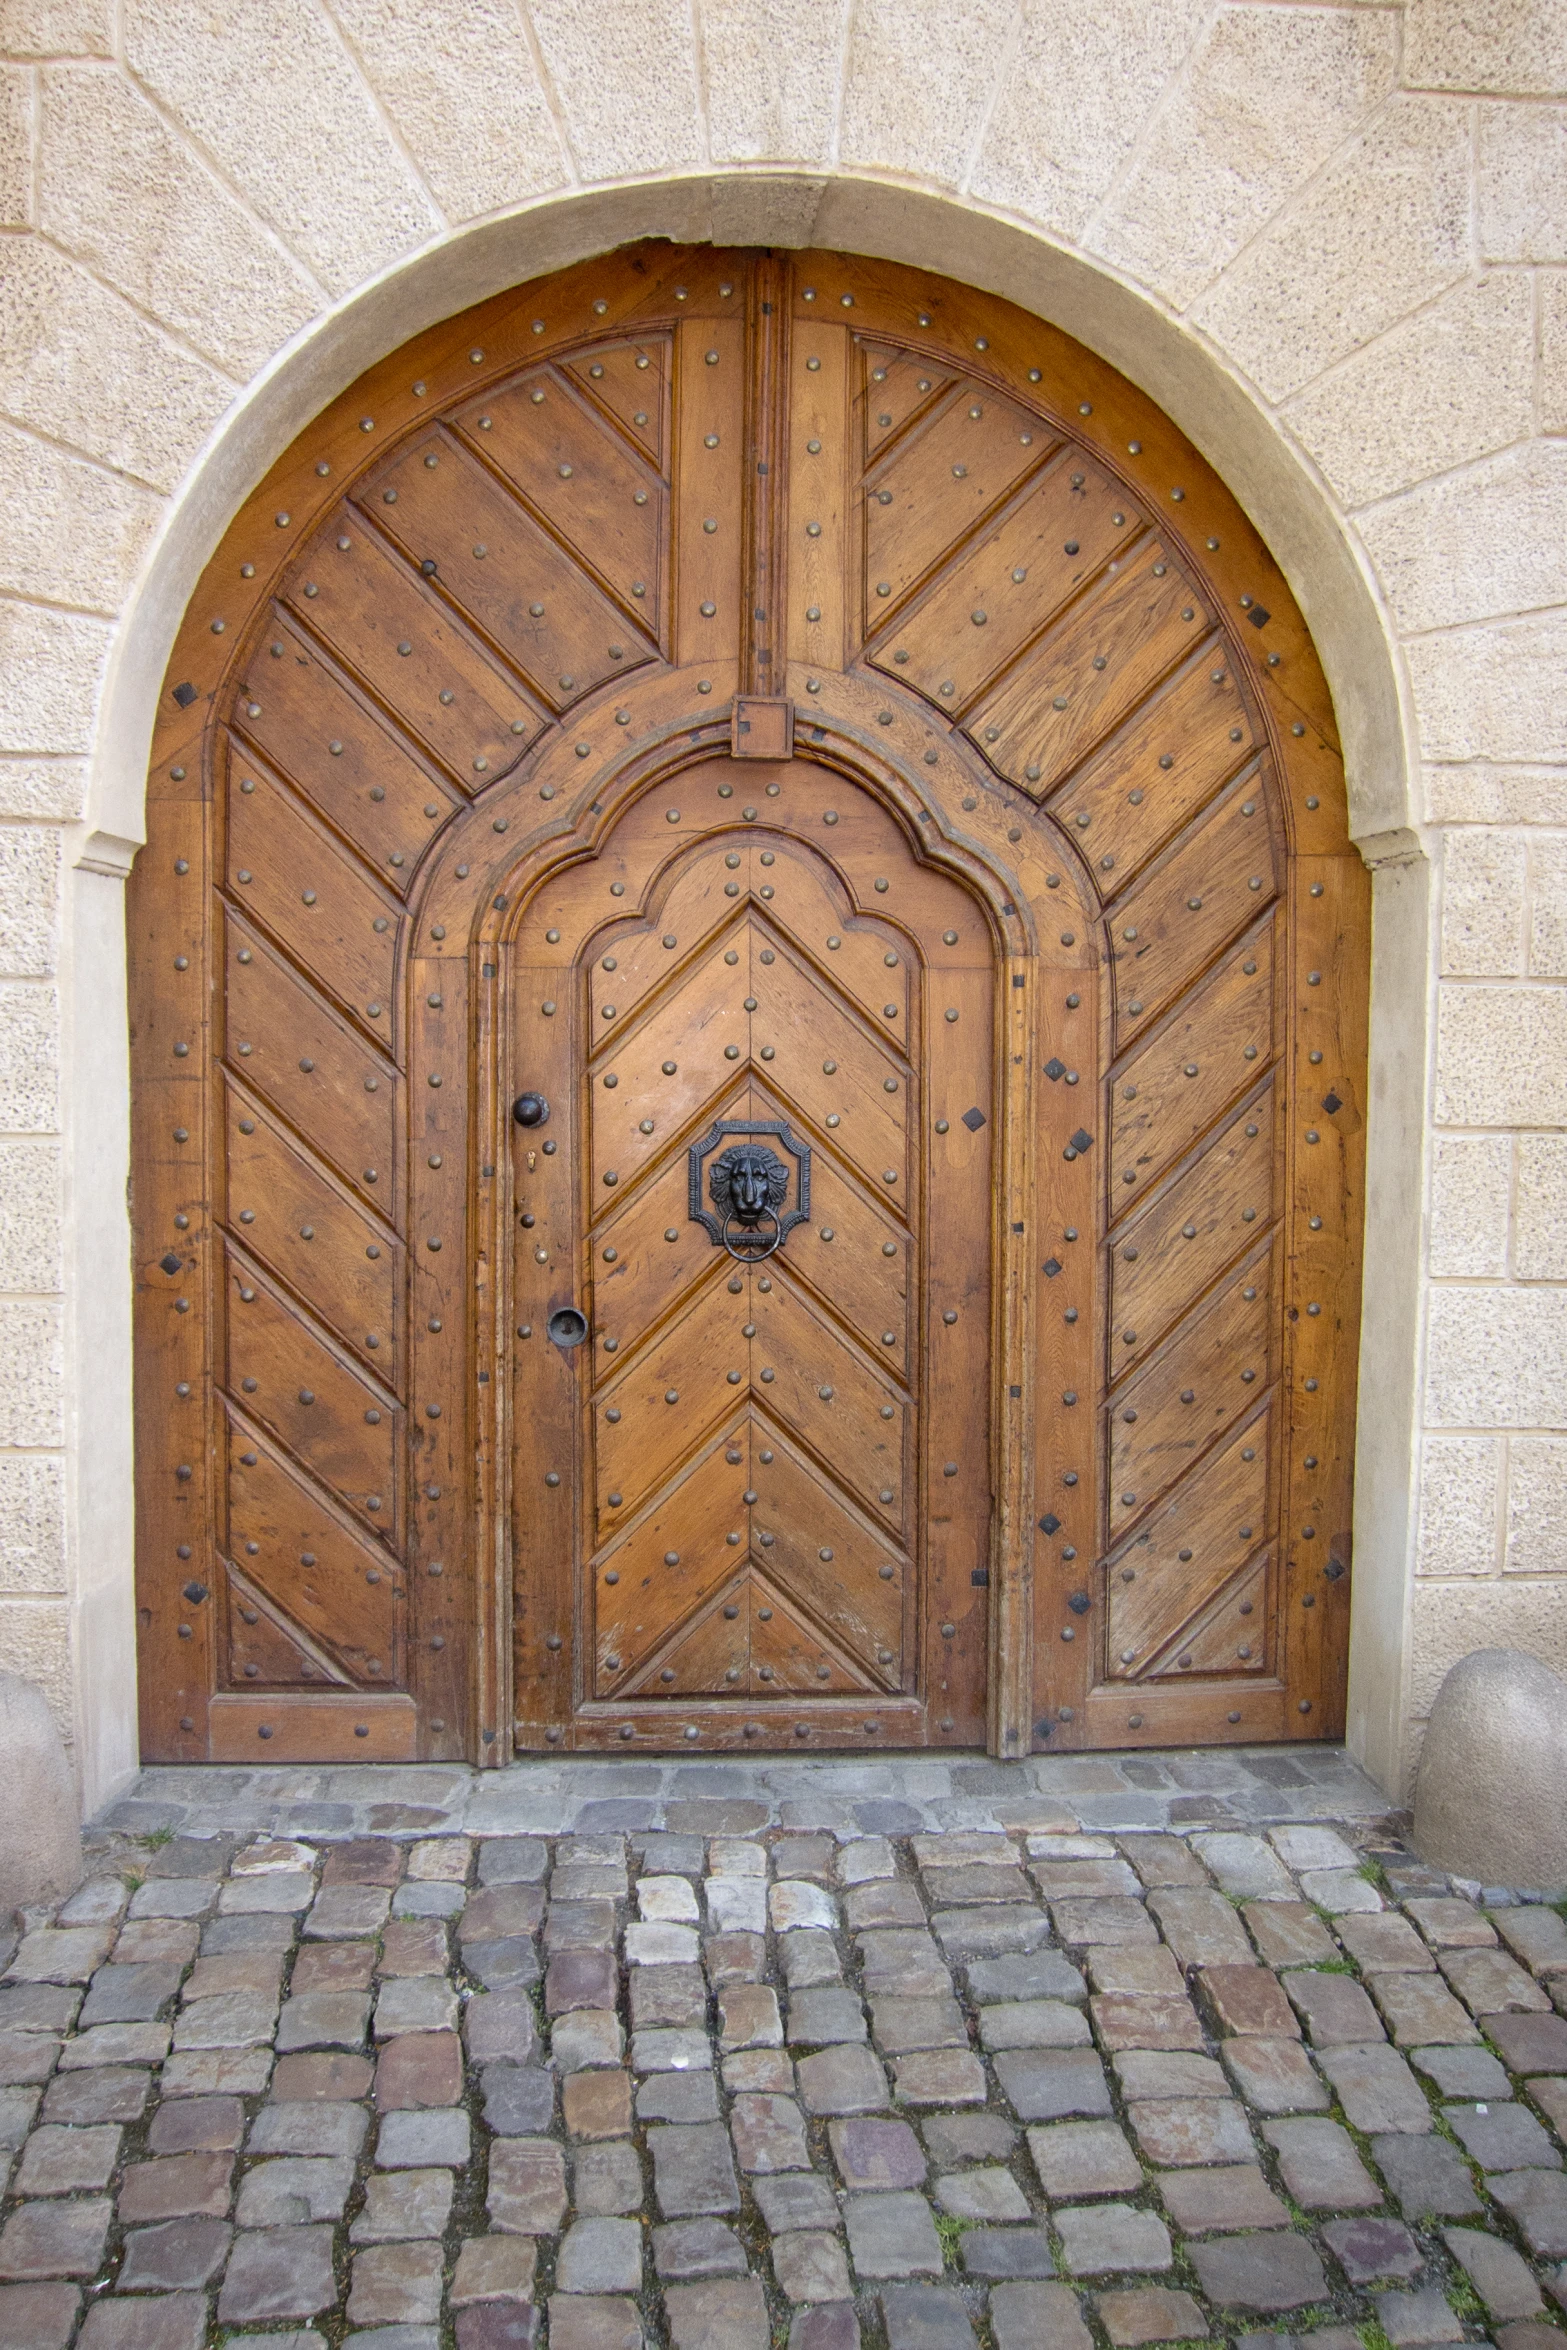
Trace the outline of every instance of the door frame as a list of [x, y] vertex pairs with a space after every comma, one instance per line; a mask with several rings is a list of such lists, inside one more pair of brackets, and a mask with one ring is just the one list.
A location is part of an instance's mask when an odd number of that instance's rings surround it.
[[[694, 766], [737, 751], [736, 665], [717, 661], [670, 671], [625, 693], [643, 723], [634, 744], [616, 743], [611, 701], [602, 699], [576, 732], [465, 811], [444, 837], [410, 906], [408, 1000], [441, 998], [439, 1020], [421, 1015], [410, 1031], [409, 1090], [442, 1145], [436, 1170], [410, 1153], [410, 1231], [435, 1237], [454, 1225], [465, 1168], [475, 1208], [467, 1260], [491, 1272], [475, 1284], [473, 1365], [475, 1490], [473, 1522], [477, 1704], [483, 1740], [511, 1736], [514, 1587], [507, 1483], [515, 1439], [510, 1410], [509, 1113], [521, 1015], [506, 986], [509, 943], [532, 896], [561, 868], [593, 854], [631, 803]], [[994, 846], [959, 803], [990, 788], [985, 770], [945, 741], [932, 764], [930, 731], [912, 694], [866, 680], [859, 717], [796, 708], [795, 751], [872, 793], [902, 826], [914, 855], [955, 877], [988, 913], [995, 951], [995, 1090], [1001, 1175], [991, 1203], [991, 1530], [987, 1676], [988, 1751], [1002, 1758], [1030, 1753], [1036, 1702], [1032, 1521], [1036, 1440], [1052, 1380], [1036, 1349], [1032, 1235], [1047, 1180], [1055, 1206], [1093, 1229], [1094, 1172], [1086, 1154], [1046, 1176], [1046, 1153], [1030, 1142], [1042, 1040], [1043, 972], [1068, 973], [1098, 1011], [1097, 906], [1075, 845], [1041, 809], [1023, 842], [1004, 843], [1002, 794], [992, 790]], [[572, 1645], [556, 1647], [564, 1697], [547, 1727], [534, 1726], [525, 1746], [668, 1751], [674, 1724], [640, 1747], [611, 1707], [584, 1722], [571, 1708], [569, 1670], [582, 1630], [574, 1624]], [[449, 1551], [463, 1541], [460, 1517], [440, 1495], [423, 1528]], [[472, 1039], [473, 1084], [451, 1091], [445, 1082], [462, 1022]], [[410, 1394], [422, 1392], [423, 1319], [417, 1298], [410, 1319]], [[1037, 917], [1047, 902], [1075, 944], [1050, 946]], [[703, 1737], [704, 1753], [741, 1746], [739, 1713], [726, 1733]], [[711, 721], [689, 722], [696, 694], [716, 703]], [[449, 1368], [447, 1333], [440, 1331], [435, 1360]], [[471, 1105], [467, 1131], [459, 1133], [458, 1099]]]

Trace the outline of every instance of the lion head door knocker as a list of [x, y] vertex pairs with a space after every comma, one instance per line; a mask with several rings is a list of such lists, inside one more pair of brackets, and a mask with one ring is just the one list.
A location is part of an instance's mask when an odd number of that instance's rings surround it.
[[796, 1140], [785, 1122], [717, 1121], [707, 1135], [690, 1147], [690, 1216], [708, 1230], [714, 1242], [739, 1262], [756, 1261], [774, 1254], [793, 1225], [809, 1217], [810, 1146]]

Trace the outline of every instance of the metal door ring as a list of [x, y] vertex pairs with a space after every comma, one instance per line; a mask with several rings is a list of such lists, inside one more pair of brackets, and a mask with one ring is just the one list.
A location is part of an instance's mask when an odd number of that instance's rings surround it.
[[730, 1228], [736, 1222], [736, 1211], [732, 1209], [725, 1215], [720, 1232], [721, 1243], [736, 1262], [758, 1261], [771, 1255], [779, 1246], [783, 1234], [778, 1217], [772, 1209], [765, 1208], [760, 1212], [773, 1224], [770, 1236], [759, 1230], [760, 1216], [753, 1220], [747, 1218], [742, 1221], [738, 1246]]

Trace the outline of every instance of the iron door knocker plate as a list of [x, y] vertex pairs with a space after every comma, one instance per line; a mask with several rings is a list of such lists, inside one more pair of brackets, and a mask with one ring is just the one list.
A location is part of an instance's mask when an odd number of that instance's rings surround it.
[[[713, 1241], [740, 1263], [758, 1261], [778, 1251], [792, 1226], [808, 1219], [810, 1211], [810, 1146], [794, 1137], [785, 1121], [716, 1121], [706, 1136], [691, 1145], [689, 1155], [689, 1216], [707, 1229]], [[786, 1207], [790, 1186], [790, 1158], [794, 1164], [794, 1203]], [[708, 1164], [710, 1155], [728, 1141], [730, 1145]], [[710, 1210], [704, 1200], [704, 1166], [707, 1193], [713, 1204]], [[761, 1138], [770, 1137], [780, 1148], [773, 1148]]]

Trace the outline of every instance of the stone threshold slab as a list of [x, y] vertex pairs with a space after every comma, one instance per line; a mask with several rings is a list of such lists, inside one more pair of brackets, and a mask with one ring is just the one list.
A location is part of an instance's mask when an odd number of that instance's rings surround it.
[[892, 1836], [953, 1829], [1118, 1832], [1381, 1819], [1389, 1800], [1338, 1744], [1035, 1757], [1007, 1764], [980, 1757], [914, 1755], [877, 1761], [824, 1757], [713, 1761], [587, 1757], [528, 1759], [494, 1771], [429, 1764], [252, 1768], [215, 1765], [146, 1768], [92, 1825], [118, 1834], [262, 1832], [317, 1836], [618, 1832], [752, 1833], [770, 1827]]

